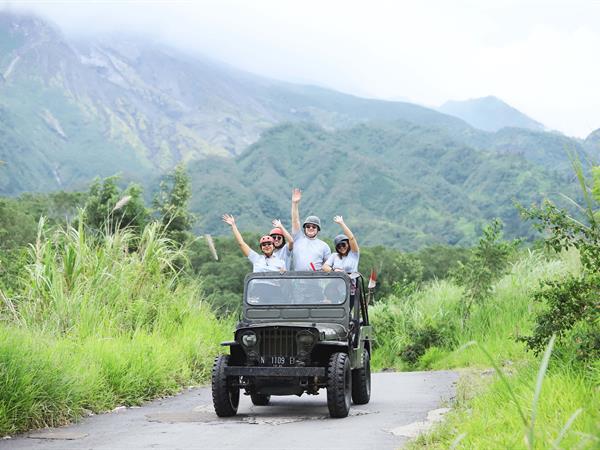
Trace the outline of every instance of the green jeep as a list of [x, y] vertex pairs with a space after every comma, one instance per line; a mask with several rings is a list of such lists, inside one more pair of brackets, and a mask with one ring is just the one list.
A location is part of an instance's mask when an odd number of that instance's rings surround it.
[[235, 340], [221, 343], [229, 348], [229, 354], [216, 357], [212, 371], [212, 394], [215, 413], [222, 418], [237, 414], [241, 388], [255, 405], [268, 405], [271, 395], [287, 395], [318, 394], [319, 389], [326, 388], [328, 409], [331, 417], [347, 417], [352, 400], [356, 405], [369, 403], [371, 390], [370, 363], [372, 332], [368, 316], [368, 304], [365, 294], [363, 279], [360, 274], [349, 275], [339, 272], [290, 272], [285, 274], [273, 273], [253, 273], [246, 276], [245, 283], [242, 319], [235, 332]]

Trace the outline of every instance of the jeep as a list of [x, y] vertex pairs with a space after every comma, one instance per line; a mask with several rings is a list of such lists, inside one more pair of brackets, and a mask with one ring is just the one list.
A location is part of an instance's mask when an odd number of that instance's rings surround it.
[[305, 393], [315, 395], [324, 387], [327, 391], [327, 405], [331, 417], [342, 418], [349, 414], [351, 399], [356, 405], [369, 403], [371, 390], [370, 363], [372, 332], [368, 316], [368, 305], [362, 276], [358, 273], [349, 275], [339, 272], [290, 272], [282, 274], [272, 273], [250, 273], [245, 279], [241, 322], [237, 325], [233, 341], [220, 343], [229, 348], [229, 353], [216, 356], [212, 371], [212, 395], [215, 412], [220, 417], [230, 417], [237, 413], [241, 390], [250, 397], [254, 405], [268, 406], [272, 395], [301, 395]]

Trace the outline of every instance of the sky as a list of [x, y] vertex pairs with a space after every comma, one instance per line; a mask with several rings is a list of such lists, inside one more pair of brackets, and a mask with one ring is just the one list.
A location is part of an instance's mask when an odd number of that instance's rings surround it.
[[288, 81], [314, 84], [365, 97], [409, 101], [435, 108], [448, 100], [462, 100], [494, 95], [551, 129], [573, 136], [584, 137], [600, 126], [600, 1], [506, 0], [453, 1], [319, 0], [124, 1], [46, 2], [0, 1], [0, 7], [29, 10], [50, 19], [68, 36], [77, 37], [115, 32], [141, 34], [190, 52], [196, 52], [257, 74]]

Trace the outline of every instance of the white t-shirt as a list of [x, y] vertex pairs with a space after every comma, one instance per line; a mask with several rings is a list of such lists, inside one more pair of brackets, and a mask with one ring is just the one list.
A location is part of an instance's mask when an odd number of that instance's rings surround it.
[[253, 272], [266, 272], [286, 270], [286, 265], [284, 261], [279, 258], [275, 255], [268, 257], [259, 254], [251, 249], [248, 258], [253, 264]]
[[289, 248], [287, 242], [284, 246], [279, 249], [275, 249], [273, 256], [274, 256], [284, 261], [286, 268], [288, 271], [291, 269], [292, 259], [292, 252]]
[[348, 254], [341, 258], [337, 252], [331, 254], [331, 255], [326, 262], [333, 270], [338, 269], [342, 269], [344, 272], [349, 273], [358, 272], [359, 256], [359, 252], [349, 251]]
[[317, 238], [309, 238], [305, 235], [303, 230], [300, 230], [293, 235], [294, 242], [293, 253], [293, 271], [311, 271], [313, 270], [309, 263], [313, 263], [315, 270], [321, 270], [324, 262], [328, 259], [331, 254], [331, 251], [328, 245], [323, 241]]

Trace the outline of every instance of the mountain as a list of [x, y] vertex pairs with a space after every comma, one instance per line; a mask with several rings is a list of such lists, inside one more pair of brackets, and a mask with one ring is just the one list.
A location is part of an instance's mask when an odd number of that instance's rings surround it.
[[488, 96], [481, 98], [473, 99], [462, 101], [449, 101], [443, 104], [438, 110], [444, 113], [451, 115], [461, 119], [468, 123], [472, 126], [481, 130], [494, 132], [506, 127], [511, 127], [527, 129], [537, 131], [545, 131], [544, 125], [532, 119], [501, 100], [493, 96]]
[[365, 99], [317, 87], [296, 85], [259, 77], [207, 59], [182, 53], [155, 43], [123, 37], [76, 42], [67, 40], [57, 28], [34, 16], [13, 14], [5, 11], [0, 14], [0, 159], [8, 162], [0, 173], [0, 194], [81, 187], [96, 175], [105, 176], [120, 172], [127, 178], [142, 181], [154, 174], [170, 168], [180, 161], [196, 160], [210, 155], [231, 156], [239, 154], [271, 126], [284, 122], [310, 121], [329, 129], [352, 126], [365, 121], [404, 119], [418, 124], [444, 128], [458, 134], [469, 134], [472, 129], [461, 120], [414, 104]]
[[234, 213], [241, 230], [263, 231], [268, 228], [272, 218], [280, 218], [289, 224], [290, 194], [292, 187], [297, 186], [304, 190], [300, 215], [317, 214], [322, 218], [324, 235], [331, 237], [340, 231], [330, 218], [337, 214], [343, 215], [364, 245], [382, 244], [410, 251], [433, 243], [469, 245], [475, 242], [483, 224], [497, 216], [505, 222], [507, 236], [533, 236], [530, 226], [520, 220], [514, 201], [527, 205], [553, 192], [571, 192], [572, 178], [537, 166], [520, 155], [479, 151], [451, 137], [441, 129], [435, 130], [403, 121], [384, 124], [363, 124], [347, 129], [331, 131], [309, 124], [287, 124], [276, 127], [264, 133], [260, 140], [235, 159], [210, 158], [188, 165], [193, 187], [192, 208], [200, 217], [199, 230], [221, 234], [230, 232], [220, 219], [222, 213]]

